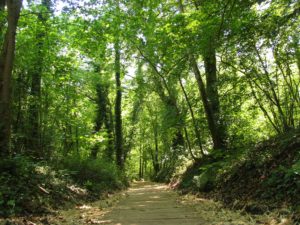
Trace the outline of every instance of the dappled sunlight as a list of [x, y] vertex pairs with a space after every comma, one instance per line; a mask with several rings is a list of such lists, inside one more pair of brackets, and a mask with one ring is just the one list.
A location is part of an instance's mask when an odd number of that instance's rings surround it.
[[59, 215], [52, 219], [48, 218], [47, 221], [52, 225], [78, 225], [93, 224], [116, 225], [213, 225], [252, 225], [256, 224], [273, 225], [291, 225], [289, 218], [283, 218], [280, 220], [275, 220], [272, 216], [266, 217], [254, 217], [244, 213], [238, 212], [225, 209], [221, 204], [205, 198], [189, 194], [184, 196], [179, 196], [174, 192], [165, 191], [165, 188], [159, 188], [160, 184], [153, 184], [153, 189], [148, 183], [146, 187], [140, 184], [136, 190], [137, 192], [129, 194], [123, 193], [115, 194], [106, 199], [89, 204], [85, 204], [77, 205], [74, 209], [63, 212]]
[[[1, 0], [0, 5], [0, 211], [0, 225], [70, 225], [85, 224], [141, 225], [257, 224], [287, 225], [291, 220], [300, 223], [300, 50], [300, 0], [145, 0]], [[270, 210], [278, 213], [276, 221], [267, 222], [247, 214], [264, 214]], [[177, 191], [182, 194], [192, 193], [196, 195], [178, 196]]]
[[202, 197], [198, 197], [190, 194], [182, 196], [178, 196], [175, 192], [170, 192], [166, 190], [165, 185], [155, 184], [144, 184], [140, 183], [135, 187], [135, 191], [129, 190], [125, 193], [120, 193], [112, 207], [103, 207], [104, 200], [87, 205], [86, 204], [78, 205], [75, 210], [68, 211], [68, 213], [64, 215], [64, 219], [60, 221], [59, 225], [78, 224], [96, 224], [119, 225], [193, 225], [249, 225], [260, 224], [271, 225], [280, 224], [274, 222], [275, 220], [271, 218], [259, 217], [255, 218], [247, 214], [224, 209], [222, 205], [206, 198]]
[[128, 191], [128, 196], [119, 203], [112, 211], [102, 216], [103, 225], [105, 221], [111, 221], [106, 224], [115, 225], [158, 225], [162, 224], [171, 225], [201, 225], [220, 224], [236, 225], [234, 224], [247, 225], [254, 224], [247, 216], [243, 216], [238, 213], [234, 213], [220, 208], [217, 204], [210, 200], [203, 198], [197, 198], [193, 195], [189, 195], [182, 197], [178, 196], [175, 192], [169, 192], [165, 185], [157, 184], [139, 183], [135, 183], [132, 188]]
[[159, 196], [153, 196], [149, 198], [153, 199], [159, 199], [161, 197]]
[[82, 209], [91, 209], [93, 207], [86, 205], [81, 205], [83, 206], [78, 206], [75, 208]]

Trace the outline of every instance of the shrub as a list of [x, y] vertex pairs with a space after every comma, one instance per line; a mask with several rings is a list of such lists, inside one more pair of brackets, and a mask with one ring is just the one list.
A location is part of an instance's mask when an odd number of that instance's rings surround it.
[[29, 205], [33, 202], [32, 196], [35, 196], [40, 182], [42, 178], [40, 174], [36, 173], [36, 164], [31, 161], [30, 159], [23, 156], [14, 156], [16, 157], [5, 159], [1, 159], [0, 162], [0, 209], [1, 207], [0, 214], [1, 216], [5, 216], [21, 212], [25, 208], [27, 209]]
[[78, 156], [69, 156], [62, 161], [63, 168], [69, 170], [73, 180], [81, 185], [83, 185], [92, 193], [97, 195], [103, 192], [112, 192], [113, 190], [120, 189], [124, 188], [127, 184], [124, 174], [119, 171], [115, 164], [106, 160], [101, 159], [81, 158]]

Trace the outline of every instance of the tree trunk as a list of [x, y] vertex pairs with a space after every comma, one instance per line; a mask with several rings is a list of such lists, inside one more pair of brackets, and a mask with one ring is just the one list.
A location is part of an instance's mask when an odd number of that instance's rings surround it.
[[[94, 133], [97, 134], [102, 128], [105, 120], [106, 114], [106, 99], [107, 91], [105, 86], [100, 83], [99, 82], [96, 86], [96, 90], [97, 98], [96, 102], [97, 108], [95, 125], [94, 129]], [[92, 159], [96, 159], [100, 148], [99, 143], [95, 143], [91, 150], [91, 155], [90, 155]]]
[[197, 121], [196, 121], [193, 109], [188, 96], [186, 92], [180, 77], [179, 78], [179, 82], [184, 95], [186, 101], [191, 115], [193, 124], [194, 130], [198, 144], [199, 147], [202, 154], [203, 156], [204, 154], [202, 143], [201, 136], [200, 132], [198, 128]]
[[[109, 160], [113, 160], [114, 156], [114, 145], [113, 138], [114, 140], [113, 133], [113, 121], [112, 123], [113, 118], [110, 118], [110, 116], [109, 112], [107, 112], [105, 121], [105, 125], [107, 134], [108, 142], [106, 148], [106, 155]], [[109, 101], [108, 99], [107, 101]]]
[[214, 149], [225, 149], [226, 147], [226, 133], [223, 121], [220, 116], [220, 106], [218, 90], [217, 71], [216, 58], [216, 54], [215, 49], [213, 45], [213, 43], [209, 43], [208, 51], [204, 53], [204, 60], [206, 79], [206, 89], [207, 97], [211, 107], [211, 111], [214, 122], [215, 127], [215, 132], [214, 137], [215, 135]]
[[[105, 127], [107, 134], [108, 141], [105, 152], [105, 155], [108, 159], [113, 160], [113, 126], [112, 119], [110, 113], [110, 106], [108, 97], [109, 91], [109, 85], [105, 83], [101, 82], [100, 82], [96, 85], [97, 101], [96, 100], [97, 108], [97, 114], [95, 124], [94, 132], [97, 133], [102, 130], [104, 126]], [[99, 143], [97, 143], [92, 147], [91, 152], [91, 158], [96, 159], [99, 151], [100, 147]]]
[[158, 139], [157, 124], [156, 127], [154, 129], [154, 136], [155, 146], [155, 150], [154, 154], [153, 163], [155, 174], [156, 175], [157, 175], [160, 169], [159, 160], [159, 154]]
[[184, 127], [184, 131], [186, 139], [187, 145], [188, 150], [191, 156], [194, 161], [197, 161], [197, 156], [196, 158], [192, 151], [191, 144], [189, 139], [188, 132], [186, 127]]
[[220, 135], [219, 137], [216, 121], [215, 122], [213, 111], [208, 99], [207, 94], [204, 83], [201, 76], [200, 72], [195, 59], [193, 57], [191, 60], [192, 67], [197, 81], [198, 87], [204, 108], [208, 124], [208, 127], [210, 131], [213, 142], [213, 148], [216, 149], [222, 149], [223, 147], [223, 140], [222, 142]]
[[[214, 47], [211, 42], [207, 52], [203, 54], [204, 58], [205, 69], [206, 77], [206, 88], [203, 80], [195, 58], [192, 53], [189, 53], [190, 63], [197, 81], [198, 87], [204, 108], [208, 124], [209, 129], [212, 137], [213, 143], [213, 149], [226, 149], [226, 144], [225, 140], [226, 136], [223, 122], [220, 118], [220, 110], [217, 83], [216, 55]], [[178, 8], [180, 13], [184, 13], [184, 7], [181, 0], [177, 0]]]
[[113, 114], [111, 108], [110, 100], [109, 99], [107, 95], [107, 111], [105, 123], [106, 129], [108, 136], [108, 144], [106, 148], [106, 155], [108, 159], [113, 160], [114, 160], [114, 156], [115, 152], [114, 147], [114, 138], [115, 140], [114, 131], [114, 119]]
[[143, 179], [142, 178], [143, 163], [142, 158], [142, 150], [140, 147], [139, 154], [140, 154], [139, 157], [139, 180]]
[[29, 129], [27, 139], [27, 151], [34, 157], [39, 158], [43, 157], [43, 151], [41, 143], [41, 135], [40, 114], [41, 106], [40, 108], [41, 96], [41, 83], [43, 70], [44, 58], [44, 47], [46, 34], [44, 26], [46, 26], [45, 22], [46, 23], [49, 17], [48, 13], [51, 11], [51, 0], [43, 0], [41, 4], [41, 10], [38, 14], [38, 24], [41, 23], [41, 27], [40, 27], [36, 34], [36, 41], [37, 39], [36, 46], [37, 51], [36, 53], [37, 57], [34, 64], [33, 68], [31, 72], [31, 92], [30, 94], [32, 98], [30, 102], [29, 109]]
[[22, 0], [7, 0], [7, 4], [8, 16], [7, 15], [8, 22], [8, 26], [3, 44], [2, 49], [0, 56], [0, 119], [1, 117], [0, 126], [0, 154], [3, 158], [10, 154], [10, 148], [11, 126], [11, 83], [12, 73], [14, 58], [15, 45], [16, 31], [21, 8], [22, 4]]
[[123, 168], [124, 164], [123, 145], [122, 126], [121, 105], [122, 98], [121, 81], [121, 75], [120, 54], [120, 44], [118, 38], [115, 42], [114, 46], [115, 52], [115, 72], [116, 88], [115, 109], [115, 140], [116, 160], [117, 166], [119, 166], [119, 168]]

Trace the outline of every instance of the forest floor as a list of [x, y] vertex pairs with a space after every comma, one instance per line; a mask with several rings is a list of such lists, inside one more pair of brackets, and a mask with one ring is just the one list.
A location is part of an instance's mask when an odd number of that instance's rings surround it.
[[136, 182], [126, 191], [109, 196], [106, 200], [100, 200], [88, 205], [79, 205], [73, 209], [58, 212], [54, 215], [50, 215], [43, 217], [21, 218], [17, 218], [9, 222], [0, 220], [0, 224], [15, 225], [41, 225], [45, 224], [58, 225], [102, 224], [113, 225], [148, 225], [152, 224], [165, 225], [234, 225], [268, 224], [270, 225], [283, 224], [289, 224], [282, 220], [280, 224], [269, 216], [254, 217], [244, 213], [227, 209], [220, 204], [207, 199], [200, 198], [193, 195], [188, 195], [180, 196], [166, 185], [147, 182]]

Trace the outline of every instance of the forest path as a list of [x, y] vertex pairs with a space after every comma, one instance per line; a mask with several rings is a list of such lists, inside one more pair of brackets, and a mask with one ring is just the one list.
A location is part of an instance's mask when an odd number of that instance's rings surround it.
[[127, 192], [127, 197], [119, 202], [119, 204], [113, 208], [111, 212], [109, 212], [103, 217], [101, 222], [104, 224], [115, 225], [187, 225], [196, 225], [207, 224], [198, 214], [196, 210], [191, 206], [181, 204], [178, 199], [178, 195], [174, 192], [168, 189], [167, 185], [144, 182], [140, 182], [138, 183], [134, 183], [131, 188]]
[[170, 189], [167, 185], [147, 182], [134, 182], [128, 190], [117, 194], [111, 195], [107, 198], [103, 200], [97, 201], [89, 205], [82, 205], [70, 210], [59, 212], [60, 216], [53, 218], [48, 218], [49, 224], [54, 225], [73, 225], [94, 224], [117, 225], [241, 225], [264, 224], [269, 224], [264, 222], [258, 222], [258, 219], [244, 213], [242, 214], [238, 212], [226, 209], [222, 205], [211, 200], [190, 195], [179, 196], [176, 192]]
[[23, 225], [83, 225], [94, 224], [117, 225], [253, 225], [257, 224], [264, 225], [287, 225], [293, 223], [287, 223], [283, 221], [277, 223], [270, 215], [253, 217], [243, 212], [234, 211], [227, 209], [221, 204], [205, 198], [196, 197], [195, 195], [189, 195], [180, 196], [166, 185], [147, 182], [137, 182], [132, 184], [128, 190], [107, 196], [107, 198], [94, 202], [89, 205], [78, 205], [74, 208], [58, 211], [53, 215], [22, 218], [14, 218], [12, 223], [7, 223], [0, 220], [0, 225], [4, 224]]

